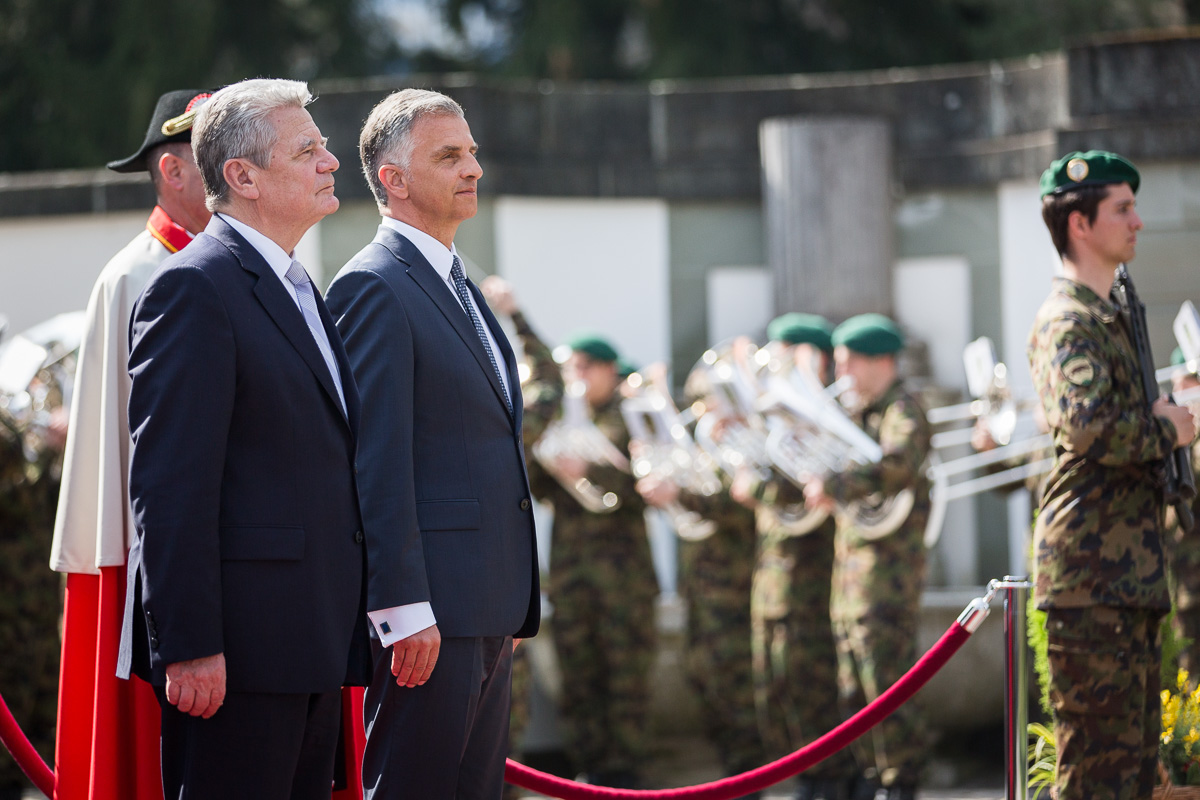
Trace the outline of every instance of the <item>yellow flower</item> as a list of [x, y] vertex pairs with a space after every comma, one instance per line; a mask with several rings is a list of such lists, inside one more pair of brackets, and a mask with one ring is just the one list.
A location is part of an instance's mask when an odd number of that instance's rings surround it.
[[1198, 741], [1200, 741], [1200, 730], [1193, 726], [1189, 730], [1184, 739], [1185, 744], [1189, 745], [1189, 746], [1194, 744]]
[[1185, 691], [1189, 675], [1186, 669], [1180, 668], [1177, 673], [1177, 682], [1176, 680], [1177, 687], [1181, 692]]

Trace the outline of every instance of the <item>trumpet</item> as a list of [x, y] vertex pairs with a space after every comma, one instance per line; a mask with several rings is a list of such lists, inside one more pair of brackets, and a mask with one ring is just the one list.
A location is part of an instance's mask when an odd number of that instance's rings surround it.
[[[627, 382], [632, 394], [622, 401], [621, 412], [633, 441], [638, 444], [632, 463], [632, 474], [637, 478], [655, 476], [671, 482], [683, 489], [701, 496], [712, 496], [722, 489], [722, 485], [711, 456], [699, 449], [688, 433], [682, 416], [658, 380], [645, 380], [635, 372]], [[671, 517], [677, 534], [687, 541], [699, 541], [709, 537], [718, 529], [714, 523], [674, 502], [663, 508]]]
[[560, 459], [567, 457], [579, 459], [589, 464], [610, 465], [624, 472], [630, 472], [629, 460], [593, 423], [587, 408], [586, 385], [581, 381], [572, 381], [566, 385], [563, 397], [561, 416], [549, 425], [532, 447], [532, 454], [553, 478], [587, 511], [597, 514], [611, 513], [620, 507], [621, 501], [617, 494], [598, 486], [586, 477], [575, 478], [564, 473], [560, 465]]

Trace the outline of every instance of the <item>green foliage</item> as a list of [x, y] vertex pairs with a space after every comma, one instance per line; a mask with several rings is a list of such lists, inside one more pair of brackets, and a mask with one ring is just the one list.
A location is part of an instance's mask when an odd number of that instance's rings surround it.
[[131, 153], [142, 140], [155, 99], [164, 91], [180, 88], [209, 88], [250, 77], [263, 76], [305, 79], [361, 75], [381, 69], [395, 48], [381, 26], [374, 25], [365, 0], [90, 0], [10, 0], [0, 4], [0, 125], [0, 171], [96, 166]]
[[504, 51], [468, 55], [468, 63], [493, 66], [508, 74], [559, 79], [584, 79], [730, 76], [867, 69], [1004, 58], [1060, 48], [1065, 37], [1185, 22], [1179, 4], [1173, 0], [893, 0], [884, 4], [874, 0], [534, 0], [440, 0], [447, 22], [462, 31], [467, 14], [481, 14], [508, 33]]
[[1027, 605], [1026, 619], [1027, 623], [1027, 640], [1034, 659], [1034, 668], [1038, 679], [1039, 691], [1039, 706], [1046, 716], [1051, 716], [1053, 711], [1049, 697], [1049, 666], [1047, 654], [1047, 633], [1045, 628], [1046, 612], [1037, 609], [1033, 594], [1030, 593]]
[[1029, 744], [1027, 762], [1028, 789], [1031, 793], [1030, 800], [1040, 800], [1044, 794], [1047, 799], [1055, 782], [1056, 756], [1056, 744], [1053, 731], [1042, 723], [1030, 723], [1028, 727], [1028, 732], [1032, 740]]

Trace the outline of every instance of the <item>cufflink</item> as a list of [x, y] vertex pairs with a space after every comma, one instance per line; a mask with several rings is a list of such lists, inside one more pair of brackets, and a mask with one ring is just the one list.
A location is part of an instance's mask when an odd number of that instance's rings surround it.
[[380, 629], [383, 634], [387, 635], [391, 633], [391, 627], [387, 621], [383, 621], [380, 625]]

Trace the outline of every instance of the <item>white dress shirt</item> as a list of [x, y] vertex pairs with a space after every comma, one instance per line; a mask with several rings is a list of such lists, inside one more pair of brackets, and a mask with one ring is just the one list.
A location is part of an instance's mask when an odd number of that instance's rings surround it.
[[[384, 648], [435, 624], [436, 620], [429, 602], [421, 602], [392, 608], [367, 612]], [[457, 254], [453, 247], [448, 248], [434, 237], [404, 222], [385, 216], [382, 220], [382, 224], [396, 231], [413, 243], [437, 273], [458, 305], [462, 304], [450, 276], [454, 258]], [[506, 361], [499, 348], [492, 332], [485, 322], [473, 295], [467, 293], [474, 312], [483, 323], [483, 328], [499, 370], [504, 390], [511, 397]]]

